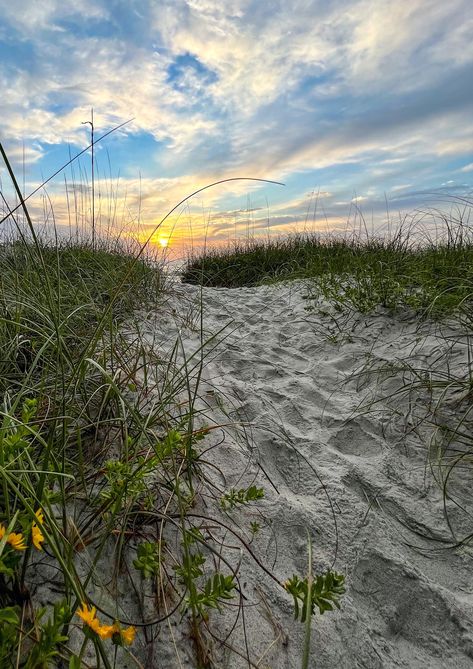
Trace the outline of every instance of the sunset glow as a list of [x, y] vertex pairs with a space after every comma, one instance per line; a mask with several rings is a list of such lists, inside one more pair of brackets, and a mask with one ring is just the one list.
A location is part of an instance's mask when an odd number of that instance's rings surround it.
[[[401, 0], [393, 4], [363, 0], [268, 3], [240, 0], [227, 9], [217, 0], [133, 3], [80, 0], [75, 3], [20, 1], [19, 5], [0, 0], [2, 12], [0, 75], [6, 94], [0, 101], [3, 143], [27, 194], [89, 143], [91, 112], [94, 108], [95, 139], [121, 123], [130, 122], [95, 146], [96, 217], [103, 229], [137, 231], [140, 237], [186, 196], [214, 181], [240, 176], [283, 181], [285, 187], [239, 180], [204, 191], [177, 210], [171, 246], [179, 246], [181, 240], [222, 242], [249, 234], [276, 234], [297, 229], [338, 229], [350, 221], [356, 225], [362, 215], [375, 226], [384, 224], [388, 214], [451, 205], [453, 197], [471, 192], [473, 173], [473, 53], [470, 42], [472, 21], [470, 0]], [[54, 212], [47, 215], [48, 225], [88, 227], [92, 219], [90, 151], [47, 185]], [[44, 220], [45, 196], [42, 190], [29, 203], [38, 220]], [[169, 235], [156, 238], [161, 247], [169, 245]], [[1, 183], [9, 184], [4, 166], [0, 166]], [[4, 184], [6, 198], [13, 197]]]

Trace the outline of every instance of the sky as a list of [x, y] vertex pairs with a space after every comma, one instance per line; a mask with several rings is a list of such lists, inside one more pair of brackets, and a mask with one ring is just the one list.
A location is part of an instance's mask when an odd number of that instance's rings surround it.
[[[250, 234], [276, 235], [296, 230], [339, 230], [362, 221], [376, 229], [408, 212], [422, 216], [426, 210], [449, 207], [471, 197], [473, 181], [473, 6], [470, 0], [232, 0], [74, 0], [0, 0], [0, 139], [26, 195], [90, 143], [90, 122], [93, 108], [95, 139], [122, 123], [129, 122], [94, 146], [94, 219], [99, 230], [131, 234], [177, 248], [208, 241], [221, 242]], [[35, 221], [64, 230], [89, 229], [92, 221], [91, 154], [87, 151], [28, 201]], [[160, 221], [180, 200], [214, 181], [243, 178], [210, 188], [190, 199], [159, 226]], [[4, 165], [0, 166], [1, 190], [11, 209], [16, 203]], [[246, 177], [281, 182], [285, 185], [246, 181]]]

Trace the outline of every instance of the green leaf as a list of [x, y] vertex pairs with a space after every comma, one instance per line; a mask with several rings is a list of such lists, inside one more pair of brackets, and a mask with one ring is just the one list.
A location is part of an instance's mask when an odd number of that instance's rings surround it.
[[0, 623], [4, 623], [12, 625], [19, 625], [20, 622], [19, 617], [14, 607], [6, 607], [0, 610]]
[[[344, 576], [336, 572], [328, 571], [324, 574], [321, 574], [317, 576], [312, 584], [311, 592], [309, 598], [308, 583], [308, 578], [302, 579], [295, 575], [285, 583], [285, 589], [293, 596], [295, 611], [295, 618], [305, 622], [308, 615], [314, 615], [316, 606], [319, 610], [320, 614], [333, 610], [334, 606], [340, 608], [339, 600], [345, 591]], [[310, 601], [310, 611], [309, 608], [309, 599]], [[299, 607], [302, 603], [302, 609]]]
[[143, 578], [150, 578], [159, 573], [160, 565], [160, 561], [159, 552], [160, 546], [159, 542], [143, 542], [137, 546], [137, 557], [133, 562], [134, 567], [142, 573]]
[[81, 662], [78, 656], [74, 655], [70, 657], [69, 664], [69, 669], [81, 669]]
[[239, 505], [247, 504], [253, 501], [256, 501], [264, 497], [264, 492], [263, 488], [258, 488], [254, 485], [252, 485], [247, 488], [236, 490], [232, 488], [229, 492], [222, 496], [220, 503], [221, 506], [224, 510], [228, 508], [233, 508]]

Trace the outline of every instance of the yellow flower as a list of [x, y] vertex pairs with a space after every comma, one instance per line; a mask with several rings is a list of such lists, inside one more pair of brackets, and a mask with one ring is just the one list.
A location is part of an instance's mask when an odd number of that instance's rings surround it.
[[114, 644], [119, 639], [127, 645], [131, 645], [134, 640], [136, 632], [135, 628], [131, 626], [124, 630], [122, 630], [117, 622], [111, 625], [101, 625], [99, 620], [96, 616], [96, 607], [89, 607], [86, 603], [82, 603], [82, 608], [76, 612], [77, 614], [89, 628], [93, 630], [101, 639], [107, 639], [112, 638], [115, 634], [119, 635], [114, 640]]
[[42, 546], [41, 545], [44, 541], [44, 536], [41, 531], [39, 527], [34, 523], [33, 522], [32, 529], [32, 540], [34, 545], [37, 550], [42, 550]]
[[34, 545], [37, 550], [43, 550], [41, 545], [44, 541], [44, 536], [39, 526], [44, 524], [44, 516], [43, 511], [40, 507], [35, 513], [36, 521], [32, 525], [32, 540]]
[[82, 619], [87, 626], [97, 633], [100, 628], [100, 623], [96, 616], [96, 607], [89, 608], [87, 604], [83, 602], [81, 610], [77, 611], [77, 615]]
[[11, 533], [8, 535], [7, 542], [16, 550], [21, 551], [26, 550], [27, 547], [23, 535], [20, 533]]
[[81, 610], [77, 611], [77, 615], [83, 620], [86, 625], [90, 628], [102, 639], [107, 639], [112, 637], [115, 633], [120, 631], [116, 624], [110, 625], [101, 625], [99, 620], [96, 616], [96, 607], [90, 607], [84, 602]]
[[121, 633], [122, 640], [126, 643], [124, 644], [131, 645], [133, 642], [136, 634], [136, 630], [135, 627], [131, 626], [126, 629], [127, 630], [122, 630]]
[[98, 629], [96, 630], [101, 639], [105, 639], [112, 638], [113, 634], [119, 631], [115, 623], [112, 625], [100, 625]]
[[[25, 543], [23, 535], [20, 533], [10, 533], [7, 537], [7, 542], [16, 550], [21, 551], [26, 550], [27, 547]], [[6, 529], [4, 525], [0, 523], [0, 541], [3, 539], [6, 533]]]

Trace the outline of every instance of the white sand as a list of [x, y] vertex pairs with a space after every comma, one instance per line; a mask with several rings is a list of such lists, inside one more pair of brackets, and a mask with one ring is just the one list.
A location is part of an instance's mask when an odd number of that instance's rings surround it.
[[[425, 424], [413, 429], [424, 410], [422, 396], [411, 397], [411, 405], [398, 399], [378, 405], [378, 412], [359, 412], [363, 400], [395, 391], [403, 381], [399, 371], [380, 384], [379, 377], [345, 381], [365, 365], [404, 361], [434, 364], [445, 344], [431, 324], [427, 330], [411, 319], [394, 319], [383, 314], [347, 323], [340, 332], [332, 319], [306, 311], [305, 286], [296, 283], [269, 287], [227, 290], [206, 288], [203, 292], [203, 318], [205, 339], [227, 326], [207, 347], [200, 397], [207, 423], [235, 423], [217, 432], [206, 441], [217, 445], [205, 458], [221, 470], [208, 468], [209, 483], [201, 489], [205, 501], [199, 511], [232, 523], [220, 513], [210, 494], [213, 485], [224, 489], [245, 487], [253, 482], [265, 488], [265, 500], [231, 513], [237, 531], [249, 541], [251, 520], [263, 526], [250, 547], [281, 582], [295, 573], [307, 573], [307, 530], [313, 538], [315, 571], [332, 566], [347, 575], [347, 590], [341, 610], [313, 619], [312, 665], [321, 669], [365, 667], [464, 668], [473, 666], [473, 627], [472, 560], [466, 549], [447, 551], [439, 540], [451, 541], [452, 535], [445, 521], [441, 491], [433, 480], [425, 441], [431, 428]], [[245, 604], [244, 623], [237, 607], [226, 607], [224, 614], [212, 614], [212, 628], [222, 639], [238, 619], [229, 643], [237, 653], [223, 650], [216, 641], [213, 650], [216, 667], [300, 667], [304, 627], [293, 619], [292, 599], [226, 534], [224, 556], [238, 566]], [[165, 322], [150, 316], [147, 321], [148, 335], [165, 334], [168, 342], [179, 328], [187, 358], [199, 348], [199, 289], [177, 285], [176, 317]], [[179, 658], [163, 639], [150, 666], [193, 666], [187, 638], [176, 635]], [[460, 538], [469, 532], [464, 513], [448, 502], [456, 534]], [[455, 483], [468, 502], [472, 480], [466, 471]], [[463, 365], [462, 351], [453, 351], [449, 358], [451, 365]]]

